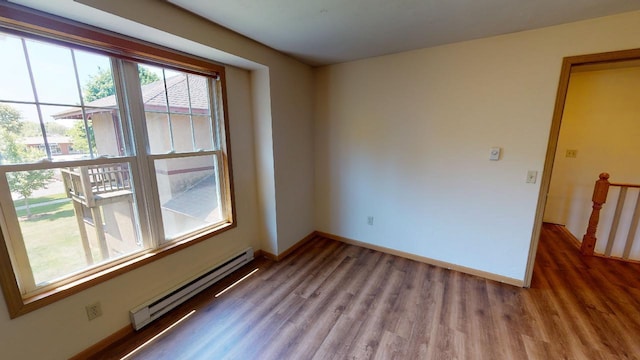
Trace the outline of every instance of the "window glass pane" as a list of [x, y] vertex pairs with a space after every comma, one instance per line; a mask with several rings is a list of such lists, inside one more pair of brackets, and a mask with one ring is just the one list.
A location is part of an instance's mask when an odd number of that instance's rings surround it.
[[173, 113], [190, 113], [190, 96], [187, 81], [187, 74], [173, 71], [165, 71], [167, 89], [169, 100], [169, 110]]
[[202, 76], [190, 74], [188, 76], [191, 103], [194, 138], [195, 142], [195, 150], [214, 150], [213, 140], [212, 121], [210, 116], [211, 112], [211, 108], [210, 104], [208, 79]]
[[71, 51], [69, 48], [59, 46], [31, 40], [26, 40], [28, 55], [36, 87], [39, 102], [72, 105], [80, 104], [78, 88]]
[[[82, 119], [83, 113], [81, 108], [72, 108], [64, 106], [49, 106], [41, 105], [40, 109], [44, 120], [47, 139], [51, 152], [53, 161], [74, 160], [85, 158], [104, 156], [125, 156], [125, 149], [118, 109], [85, 108], [85, 112], [88, 119], [86, 128]], [[46, 157], [45, 143], [38, 118], [37, 106], [33, 105], [0, 103], [0, 154], [10, 152], [3, 156], [3, 163], [28, 163], [38, 161]], [[29, 153], [15, 154], [19, 149], [10, 146], [15, 143], [30, 150], [36, 149], [38, 152], [29, 151]]]
[[188, 74], [188, 80], [192, 113], [196, 114], [205, 115], [209, 115], [211, 106], [209, 100], [208, 80], [206, 77], [192, 74]]
[[38, 161], [46, 157], [46, 153], [40, 124], [38, 118], [37, 107], [34, 105], [5, 103], [0, 103], [0, 162], [3, 164], [8, 164], [29, 163]]
[[[34, 153], [21, 155], [22, 160], [4, 160], [3, 163], [15, 162], [35, 162], [47, 156], [47, 149], [52, 159], [58, 161], [105, 156], [125, 156], [127, 146], [124, 141], [119, 105], [116, 98], [110, 57], [37, 41], [25, 39], [27, 54], [22, 49], [22, 39], [10, 36], [0, 37], [0, 44], [10, 46], [8, 50], [13, 50], [13, 57], [22, 56], [22, 68], [31, 67], [39, 101], [32, 104], [20, 104], [6, 101], [2, 106], [18, 110], [24, 126], [11, 129], [10, 133], [16, 143], [25, 145], [30, 150], [39, 150], [38, 154]], [[4, 82], [0, 83], [1, 92], [12, 93], [14, 88], [22, 89], [14, 83], [28, 84], [30, 89], [31, 81], [27, 70], [26, 75], [15, 79], [13, 83]], [[7, 151], [12, 142], [7, 136], [0, 136], [0, 151]], [[0, 124], [10, 125], [12, 114], [4, 111]], [[78, 83], [81, 83], [85, 108], [81, 106]], [[45, 135], [40, 128], [39, 121], [45, 123]], [[18, 74], [21, 67], [19, 61], [15, 59]]]
[[214, 146], [210, 105], [208, 78], [168, 69], [139, 65], [140, 78], [148, 81], [152, 78], [157, 80], [141, 86], [142, 95], [145, 103], [145, 111], [151, 154], [158, 154], [172, 152], [192, 152], [202, 150], [213, 150]]
[[163, 68], [140, 64], [138, 64], [138, 69], [145, 111], [154, 111], [167, 112], [167, 102], [165, 94], [165, 85], [163, 75]]
[[120, 120], [118, 111], [113, 109], [87, 109], [87, 115], [89, 119], [88, 123], [91, 128], [94, 135], [96, 154], [98, 156], [125, 156], [124, 141], [122, 135]]
[[106, 165], [97, 165], [49, 170], [39, 170], [10, 172], [6, 174], [8, 180], [32, 272], [38, 286], [89, 268], [97, 264], [123, 256], [144, 249], [140, 239], [130, 170], [127, 163], [115, 163]]
[[125, 155], [125, 149], [121, 123], [118, 108], [84, 108], [84, 114], [87, 119], [87, 125], [83, 120], [83, 111], [81, 107], [74, 108], [66, 107], [42, 106], [43, 112], [51, 113], [52, 118], [57, 122], [67, 127], [67, 136], [73, 149], [69, 154], [77, 157], [82, 154], [84, 158], [104, 156], [110, 156], [112, 157]]
[[0, 49], [2, 49], [2, 56], [0, 56], [0, 100], [27, 101], [33, 101], [34, 99], [28, 71], [22, 45], [20, 38], [2, 33], [0, 33]]
[[82, 89], [83, 102], [85, 106], [104, 107], [116, 107], [115, 89], [110, 60], [107, 56], [98, 55], [78, 50], [73, 50], [75, 56], [78, 75]]
[[171, 114], [172, 130], [174, 142], [174, 150], [177, 152], [192, 152], [195, 150], [194, 147], [192, 127], [190, 116], [189, 114]]
[[52, 136], [47, 130], [48, 141], [52, 142], [63, 142], [66, 144], [64, 150], [60, 156], [53, 157], [53, 160], [69, 160], [86, 159], [90, 158], [90, 153], [89, 149], [91, 143], [91, 148], [94, 154], [96, 153], [95, 136], [90, 121], [89, 124], [89, 133], [88, 135], [82, 117], [82, 112], [81, 108], [75, 108], [52, 106], [42, 106], [44, 114], [45, 110], [57, 125], [63, 126], [66, 130], [62, 136], [56, 136], [51, 140], [48, 139]]
[[156, 175], [163, 222], [166, 240], [170, 240], [218, 223], [223, 220], [223, 216], [219, 189], [216, 157], [212, 155], [155, 160]]
[[196, 150], [213, 150], [212, 124], [210, 116], [194, 115], [192, 117], [195, 136], [195, 142]]
[[154, 154], [163, 153], [167, 153], [172, 150], [171, 138], [170, 123], [168, 114], [162, 113], [147, 112], [145, 113], [147, 125], [147, 130], [149, 134], [149, 142], [150, 152]]

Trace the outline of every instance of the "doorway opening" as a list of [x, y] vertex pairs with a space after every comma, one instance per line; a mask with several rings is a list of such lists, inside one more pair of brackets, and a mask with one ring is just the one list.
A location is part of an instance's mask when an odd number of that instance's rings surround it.
[[[525, 286], [530, 286], [533, 273], [533, 268], [543, 221], [558, 222], [566, 222], [571, 224], [571, 229], [579, 234], [574, 234], [579, 240], [582, 236], [579, 229], [581, 223], [587, 221], [572, 210], [578, 201], [575, 197], [584, 198], [584, 190], [588, 193], [587, 210], [580, 210], [590, 212], [591, 194], [594, 182], [598, 179], [598, 172], [592, 175], [590, 179], [585, 179], [581, 182], [591, 183], [591, 190], [586, 190], [578, 186], [579, 190], [570, 196], [570, 201], [550, 191], [555, 188], [558, 192], [562, 190], [557, 183], [562, 183], [563, 179], [556, 177], [552, 183], [555, 170], [562, 177], [572, 177], [566, 174], [572, 171], [561, 167], [577, 167], [578, 159], [583, 159], [591, 156], [594, 149], [588, 147], [578, 148], [579, 142], [565, 141], [565, 135], [561, 141], [561, 133], [571, 128], [571, 120], [567, 117], [566, 121], [567, 127], [562, 128], [563, 116], [568, 115], [573, 111], [574, 94], [571, 86], [572, 94], [569, 94], [570, 85], [575, 85], [588, 76], [582, 75], [609, 69], [617, 70], [633, 68], [635, 66], [640, 68], [640, 49], [567, 57], [563, 61], [551, 128], [537, 208], [525, 279]], [[599, 135], [614, 136], [616, 135], [600, 133], [588, 135], [597, 137]], [[626, 176], [620, 171], [621, 176]], [[599, 171], [611, 171], [604, 169]]]

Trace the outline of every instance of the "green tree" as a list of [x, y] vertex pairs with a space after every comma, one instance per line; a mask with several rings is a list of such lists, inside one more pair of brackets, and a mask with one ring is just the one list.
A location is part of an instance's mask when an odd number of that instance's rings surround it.
[[[83, 89], [84, 101], [89, 102], [115, 94], [115, 89], [111, 70], [98, 67], [98, 72], [95, 74], [90, 76]], [[144, 67], [139, 67], [139, 76], [141, 84], [143, 85], [160, 80], [158, 76]]]
[[[33, 170], [9, 172], [6, 175], [10, 190], [21, 195], [24, 200], [27, 216], [31, 216], [29, 205], [29, 199], [34, 191], [46, 187], [54, 176], [53, 170], [48, 169], [46, 170]], [[3, 131], [3, 149], [2, 153], [6, 162], [11, 163], [31, 162], [37, 160], [42, 157], [42, 152], [35, 149], [29, 148], [17, 142], [14, 134]]]
[[[0, 140], [0, 151], [2, 163], [17, 163], [32, 162], [37, 160], [42, 157], [42, 152], [19, 143], [18, 138], [22, 129], [21, 115], [19, 111], [7, 105], [0, 105]], [[51, 180], [54, 174], [52, 170], [29, 170], [25, 171], [20, 171], [8, 172], [6, 175], [10, 190], [19, 194], [23, 197], [26, 210], [27, 216], [31, 216], [28, 200], [34, 191], [45, 187]]]
[[4, 104], [0, 104], [0, 127], [6, 131], [16, 134], [20, 134], [22, 130], [23, 126], [23, 122], [19, 120], [21, 120], [21, 113], [16, 109], [8, 105]]
[[138, 70], [139, 78], [141, 85], [145, 85], [160, 80], [160, 79], [157, 74], [154, 73], [150, 71], [146, 68], [141, 66], [138, 66]]
[[[45, 129], [48, 136], [67, 136], [67, 134], [70, 129], [67, 127], [53, 121], [45, 122]], [[41, 128], [39, 123], [27, 121], [23, 123], [23, 127], [21, 133], [22, 136], [27, 137], [42, 136]]]
[[88, 121], [88, 131], [85, 131], [84, 122], [82, 121], [77, 121], [72, 128], [68, 130], [67, 135], [71, 138], [73, 145], [75, 151], [79, 151], [85, 153], [89, 153], [89, 142], [87, 139], [87, 132], [88, 132], [91, 145], [94, 153], [96, 152], [96, 147], [95, 136], [92, 124]]
[[31, 122], [24, 122], [23, 125], [20, 135], [24, 136], [25, 137], [29, 137], [42, 136], [42, 133], [41, 128], [39, 123]]
[[85, 102], [89, 102], [115, 94], [115, 91], [113, 79], [111, 71], [104, 69], [98, 68], [98, 72], [95, 74], [90, 76], [89, 81], [85, 85], [83, 91], [84, 98]]
[[69, 130], [69, 128], [59, 123], [57, 123], [53, 121], [50, 121], [45, 123], [45, 128], [48, 136], [49, 135], [66, 136], [66, 135]]

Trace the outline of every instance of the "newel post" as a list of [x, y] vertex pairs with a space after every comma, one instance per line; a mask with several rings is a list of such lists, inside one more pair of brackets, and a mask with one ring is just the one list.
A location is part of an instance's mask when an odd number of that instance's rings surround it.
[[610, 176], [608, 173], [601, 173], [599, 176], [599, 180], [596, 181], [592, 199], [593, 203], [592, 210], [589, 220], [586, 233], [583, 237], [581, 248], [581, 253], [584, 255], [593, 255], [596, 241], [596, 237], [595, 237], [601, 209], [606, 200], [610, 184], [608, 180]]

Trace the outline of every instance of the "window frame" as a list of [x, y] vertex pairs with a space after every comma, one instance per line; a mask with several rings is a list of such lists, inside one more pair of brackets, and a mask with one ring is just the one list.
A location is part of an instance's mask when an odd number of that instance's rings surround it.
[[[0, 2], [0, 30], [19, 36], [23, 36], [81, 50], [85, 50], [125, 60], [218, 78], [219, 82], [216, 101], [222, 106], [222, 111], [212, 108], [211, 112], [219, 112], [219, 121], [223, 122], [220, 134], [220, 150], [215, 151], [219, 166], [224, 167], [223, 183], [219, 186], [230, 217], [229, 221], [215, 228], [202, 231], [195, 235], [156, 245], [156, 247], [137, 253], [120, 261], [108, 264], [89, 275], [53, 289], [47, 290], [27, 298], [22, 296], [13, 267], [9, 250], [10, 242], [0, 231], [0, 282], [10, 317], [15, 318], [45, 306], [154, 261], [236, 227], [236, 215], [230, 144], [225, 71], [223, 66], [212, 61], [143, 41], [14, 4]], [[134, 157], [126, 156], [112, 159], [112, 161], [130, 161], [139, 165], [139, 171], [151, 171], [149, 167], [144, 165], [138, 158], [154, 158], [150, 153], [142, 153], [138, 147], [138, 155]], [[159, 214], [150, 214], [149, 219], [156, 219]], [[146, 212], [155, 206], [147, 206]]]

